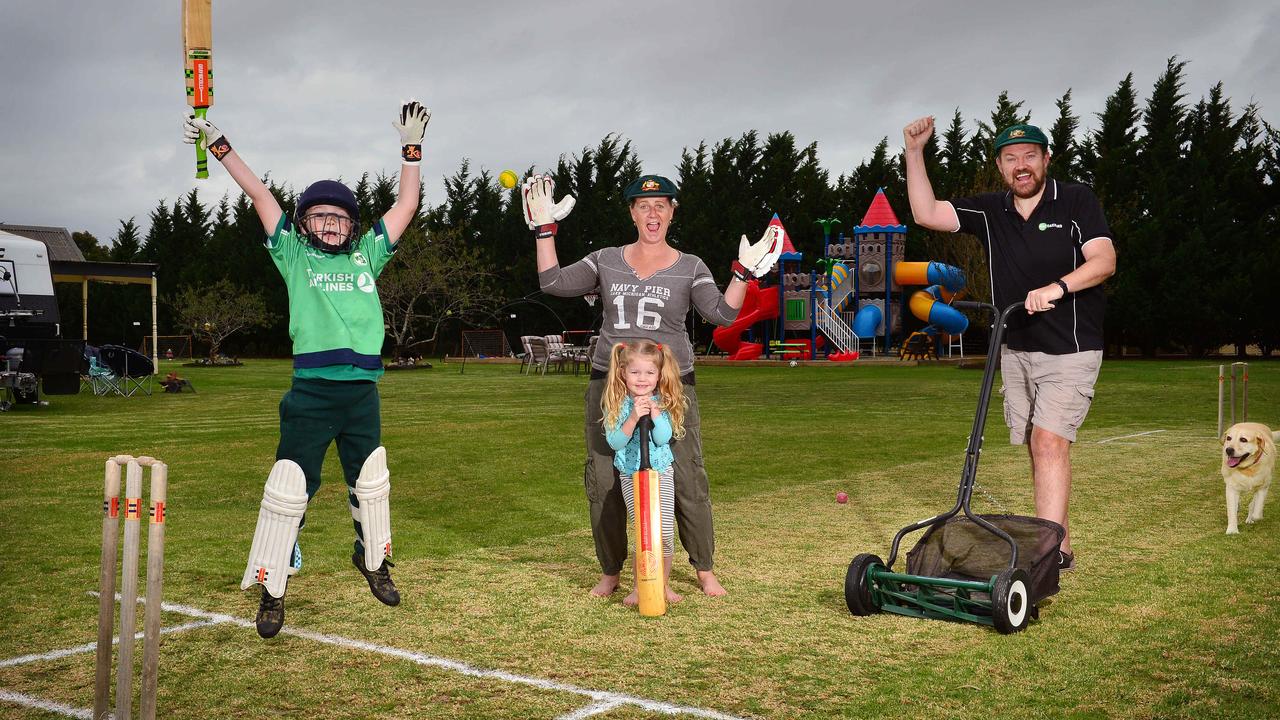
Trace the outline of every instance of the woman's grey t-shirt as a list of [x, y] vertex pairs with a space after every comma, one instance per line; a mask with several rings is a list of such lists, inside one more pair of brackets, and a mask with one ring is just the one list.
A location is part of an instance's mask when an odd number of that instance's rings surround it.
[[644, 339], [669, 346], [677, 360], [682, 375], [693, 370], [693, 349], [685, 327], [685, 318], [691, 303], [708, 322], [722, 326], [731, 324], [737, 316], [738, 310], [727, 305], [706, 264], [697, 256], [681, 253], [672, 265], [642, 280], [624, 259], [622, 247], [610, 247], [595, 251], [568, 267], [554, 267], [539, 273], [540, 290], [554, 296], [574, 297], [593, 292], [598, 293], [603, 307], [604, 319], [592, 363], [594, 369], [607, 371], [612, 347], [617, 343]]

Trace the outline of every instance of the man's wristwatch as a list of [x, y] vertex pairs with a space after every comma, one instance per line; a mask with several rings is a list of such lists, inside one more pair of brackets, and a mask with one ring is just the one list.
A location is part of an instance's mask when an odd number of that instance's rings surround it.
[[1062, 289], [1064, 295], [1071, 293], [1066, 283], [1062, 279], [1058, 279], [1053, 282], [1057, 285]]

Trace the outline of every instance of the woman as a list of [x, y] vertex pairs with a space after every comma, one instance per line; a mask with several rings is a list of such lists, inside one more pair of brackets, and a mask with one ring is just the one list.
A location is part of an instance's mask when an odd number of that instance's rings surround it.
[[677, 204], [677, 186], [665, 177], [646, 174], [628, 185], [623, 193], [638, 235], [629, 245], [599, 249], [571, 266], [560, 268], [555, 249], [556, 222], [569, 214], [575, 201], [569, 195], [556, 204], [553, 199], [554, 184], [550, 176], [536, 175], [526, 180], [522, 192], [526, 221], [537, 236], [537, 264], [542, 292], [568, 298], [598, 292], [605, 313], [585, 400], [585, 435], [587, 450], [584, 483], [589, 502], [592, 530], [602, 576], [590, 594], [601, 598], [615, 592], [627, 550], [626, 512], [613, 457], [602, 427], [601, 400], [612, 348], [617, 343], [644, 339], [669, 346], [677, 360], [688, 403], [684, 438], [673, 442], [676, 492], [676, 517], [680, 538], [705, 594], [715, 596], [726, 594], [713, 571], [714, 540], [708, 482], [702, 459], [699, 410], [693, 370], [693, 349], [683, 323], [691, 304], [708, 321], [721, 326], [732, 323], [745, 297], [747, 279], [770, 271], [781, 252], [782, 239], [771, 232], [753, 246], [743, 236], [729, 285], [722, 296], [705, 262], [668, 245], [667, 235]]

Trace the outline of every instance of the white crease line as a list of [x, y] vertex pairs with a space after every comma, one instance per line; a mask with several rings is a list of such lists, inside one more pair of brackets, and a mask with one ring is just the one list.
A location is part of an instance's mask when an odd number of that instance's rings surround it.
[[[608, 703], [611, 707], [593, 711], [586, 715], [572, 715], [568, 717], [585, 717], [622, 705], [634, 705], [649, 711], [670, 715], [687, 715], [714, 720], [744, 720], [739, 717], [710, 710], [652, 700], [615, 692], [592, 690], [545, 679], [498, 670], [488, 670], [474, 667], [458, 661], [394, 647], [287, 626], [282, 629], [282, 633], [326, 644], [357, 650], [367, 651], [410, 661], [420, 665], [450, 670], [467, 676], [484, 679], [493, 679], [549, 690], [583, 695], [595, 701], [592, 705], [577, 712], [582, 712]], [[201, 621], [173, 627], [174, 631], [218, 624], [233, 624], [246, 629], [255, 627], [253, 622], [222, 613], [216, 613], [178, 604], [162, 602], [161, 610], [197, 618]], [[54, 651], [43, 656], [24, 656], [34, 658], [25, 662], [96, 650], [96, 642], [68, 650]], [[0, 667], [5, 663], [18, 664], [14, 660], [0, 661]]]
[[[673, 715], [682, 714], [714, 720], [743, 720], [738, 717], [709, 710], [657, 701], [614, 692], [592, 690], [541, 678], [521, 675], [505, 671], [477, 668], [461, 662], [414, 651], [286, 626], [280, 632], [317, 642], [399, 658], [424, 666], [435, 667], [482, 679], [493, 679], [545, 689], [582, 695], [597, 701], [608, 701], [618, 705], [624, 704], [635, 705], [650, 711]], [[252, 622], [223, 614], [213, 613], [177, 604], [163, 603], [161, 609], [221, 623], [228, 622], [247, 628], [255, 627]]]
[[1103, 444], [1118, 440], [1137, 437], [1151, 435], [1164, 432], [1166, 431], [1164, 429], [1149, 431], [1127, 435], [1110, 438], [1098, 441], [1096, 444]]
[[0, 701], [7, 702], [75, 718], [82, 718], [86, 720], [93, 720], [93, 709], [78, 708], [6, 690], [0, 688]]
[[557, 720], [583, 720], [594, 715], [610, 711], [622, 704], [620, 701], [612, 700], [602, 700], [574, 711], [568, 714], [560, 716]]
[[[52, 651], [47, 653], [26, 655], [0, 660], [0, 668], [56, 659], [78, 654], [95, 652], [97, 648], [96, 641], [84, 645]], [[185, 624], [162, 628], [161, 634], [169, 634], [218, 624], [214, 621], [202, 620]], [[139, 632], [134, 635], [135, 640], [144, 640], [144, 632]], [[113, 640], [113, 645], [120, 641], [117, 635]]]

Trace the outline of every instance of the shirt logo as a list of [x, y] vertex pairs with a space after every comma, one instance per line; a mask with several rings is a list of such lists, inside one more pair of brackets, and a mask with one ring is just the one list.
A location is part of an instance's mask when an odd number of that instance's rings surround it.
[[357, 251], [350, 254], [352, 264], [363, 267], [368, 265], [368, 261], [362, 253]]
[[371, 274], [367, 272], [363, 272], [358, 276], [357, 283], [357, 287], [362, 291], [366, 293], [371, 293], [375, 291], [375, 281]]
[[1041, 222], [1038, 227], [1040, 231], [1044, 231], [1051, 228], [1062, 229], [1063, 225], [1059, 223], [1049, 223]]
[[317, 272], [307, 268], [309, 286], [324, 292], [350, 292], [353, 288], [352, 282], [355, 278], [351, 273]]

